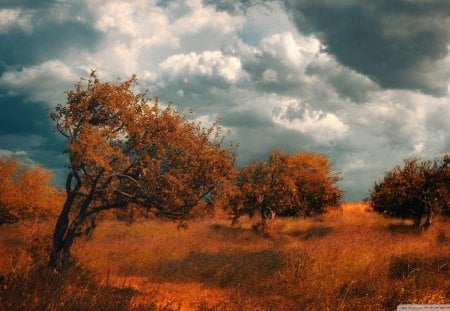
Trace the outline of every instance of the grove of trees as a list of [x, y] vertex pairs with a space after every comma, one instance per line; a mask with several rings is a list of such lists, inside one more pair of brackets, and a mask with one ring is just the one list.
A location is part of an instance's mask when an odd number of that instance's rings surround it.
[[337, 186], [339, 176], [331, 171], [329, 158], [324, 155], [313, 153], [282, 154], [279, 150], [271, 153], [266, 161], [254, 161], [239, 170], [235, 189], [229, 203], [235, 220], [245, 214], [252, 216], [256, 213], [260, 214], [263, 221], [274, 215], [283, 216], [309, 216], [323, 212], [326, 207], [338, 205], [343, 193]]
[[[100, 82], [95, 70], [87, 79], [81, 79], [71, 91], [66, 92], [67, 102], [57, 106], [51, 117], [58, 132], [65, 137], [68, 173], [64, 193], [49, 185], [51, 173], [37, 166], [26, 166], [13, 159], [0, 159], [0, 212], [8, 213], [16, 219], [46, 215], [57, 215], [49, 261], [50, 268], [61, 271], [75, 264], [71, 249], [76, 238], [92, 232], [96, 227], [98, 215], [110, 209], [123, 214], [130, 210], [143, 210], [154, 215], [184, 222], [197, 209], [220, 204], [230, 212], [234, 221], [245, 215], [260, 215], [263, 225], [273, 216], [311, 216], [323, 213], [326, 208], [339, 205], [342, 193], [337, 184], [341, 177], [332, 171], [329, 158], [322, 154], [302, 152], [284, 155], [281, 151], [271, 152], [265, 160], [251, 162], [238, 170], [234, 164], [236, 156], [233, 143], [225, 145], [225, 136], [217, 122], [206, 128], [199, 123], [190, 121], [171, 107], [162, 107], [156, 99], [145, 93], [134, 92], [138, 82], [135, 77], [113, 84]], [[417, 226], [426, 215], [425, 226], [429, 226], [434, 213], [450, 214], [450, 155], [431, 161], [421, 161], [416, 158], [405, 160], [403, 167], [398, 166], [386, 173], [383, 180], [377, 183], [371, 191], [369, 201], [375, 211], [393, 217], [412, 218]]]
[[370, 192], [369, 202], [375, 211], [391, 217], [408, 218], [413, 219], [416, 226], [419, 226], [423, 217], [427, 217], [423, 225], [426, 229], [431, 223], [432, 215], [438, 213], [450, 215], [450, 155], [445, 155], [433, 161], [422, 161], [417, 158], [405, 159], [403, 167], [397, 166], [387, 172], [382, 180], [374, 185], [374, 187]]
[[205, 207], [222, 198], [235, 175], [233, 146], [223, 147], [224, 137], [218, 124], [205, 129], [198, 123], [190, 122], [170, 107], [161, 107], [156, 99], [152, 99], [145, 93], [136, 94], [133, 89], [136, 85], [136, 77], [114, 84], [100, 82], [96, 73], [92, 72], [88, 80], [81, 80], [72, 91], [67, 92], [67, 105], [58, 105], [51, 115], [57, 129], [66, 139], [66, 148], [69, 172], [66, 183], [66, 198], [55, 227], [49, 265], [56, 270], [63, 270], [73, 264], [74, 260], [70, 253], [74, 240], [78, 237], [90, 232], [95, 228], [97, 215], [102, 211], [114, 209], [125, 209], [130, 206], [142, 208], [158, 216], [181, 220], [188, 216], [192, 209], [202, 202]]

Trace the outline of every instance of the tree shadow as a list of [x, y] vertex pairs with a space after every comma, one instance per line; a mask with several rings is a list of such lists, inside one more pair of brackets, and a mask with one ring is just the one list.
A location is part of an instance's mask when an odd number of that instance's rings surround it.
[[236, 236], [237, 237], [245, 233], [251, 232], [250, 230], [244, 229], [240, 227], [234, 226], [230, 226], [218, 224], [213, 224], [209, 226], [210, 230], [218, 234], [227, 238], [232, 236]]
[[298, 225], [298, 227], [294, 222], [294, 225], [289, 225], [293, 223], [289, 223], [281, 229], [281, 233], [290, 236], [305, 240], [316, 239], [323, 238], [327, 236], [335, 230], [333, 227], [324, 224], [319, 221], [311, 224]]
[[420, 226], [417, 226], [413, 224], [405, 222], [400, 222], [402, 223], [391, 223], [386, 226], [386, 228], [389, 232], [393, 233], [408, 234], [417, 234], [421, 233], [421, 229]]
[[308, 229], [304, 234], [303, 239], [306, 240], [312, 239], [321, 238], [328, 236], [334, 230], [332, 227], [321, 225], [317, 226], [313, 226]]
[[262, 223], [252, 224], [250, 228], [245, 228], [237, 226], [230, 226], [218, 224], [213, 224], [209, 226], [210, 231], [217, 237], [227, 242], [240, 245], [247, 244], [256, 244], [262, 241], [262, 240], [266, 240], [269, 236], [266, 231], [269, 227], [263, 228], [261, 224]]
[[[161, 260], [149, 267], [146, 272], [141, 270], [150, 281], [159, 282], [177, 282], [184, 283], [197, 282], [202, 283], [210, 287], [224, 288], [231, 287], [237, 287], [251, 291], [263, 283], [281, 269], [283, 262], [283, 254], [274, 250], [263, 250], [254, 252], [241, 252], [230, 254], [219, 253], [215, 254], [200, 252], [190, 252], [183, 258], [175, 260]], [[134, 267], [123, 267], [120, 272], [128, 275], [138, 272], [131, 269]]]

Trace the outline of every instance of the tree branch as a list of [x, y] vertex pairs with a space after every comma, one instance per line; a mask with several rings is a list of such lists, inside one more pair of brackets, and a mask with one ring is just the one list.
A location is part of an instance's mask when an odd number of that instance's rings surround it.
[[137, 186], [141, 191], [143, 190], [142, 187], [138, 181], [134, 178], [128, 175], [120, 174], [116, 174], [115, 176], [119, 178], [122, 178], [127, 179]]
[[87, 210], [86, 216], [94, 215], [95, 214], [101, 211], [111, 209], [122, 207], [124, 207], [129, 204], [129, 201], [124, 201], [122, 202], [118, 202], [102, 205], [91, 208], [88, 212]]
[[136, 196], [119, 190], [115, 190], [115, 193], [117, 193], [128, 198], [135, 198]]

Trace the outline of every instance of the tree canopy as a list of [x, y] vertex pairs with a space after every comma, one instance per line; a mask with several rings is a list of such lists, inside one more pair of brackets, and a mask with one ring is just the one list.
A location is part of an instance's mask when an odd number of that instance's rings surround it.
[[308, 216], [318, 213], [322, 213], [327, 206], [337, 205], [341, 199], [342, 193], [337, 186], [338, 175], [331, 172], [329, 160], [325, 155], [313, 153], [282, 154], [279, 150], [271, 153], [266, 161], [256, 161], [250, 163], [239, 171], [234, 193], [230, 200], [229, 205], [236, 221], [242, 215], [247, 214], [251, 216], [259, 212], [263, 220], [274, 214], [281, 216]]
[[81, 80], [73, 90], [67, 92], [67, 104], [58, 106], [51, 116], [59, 132], [66, 137], [69, 172], [66, 183], [67, 198], [56, 225], [50, 264], [55, 267], [66, 265], [74, 238], [90, 231], [94, 228], [96, 215], [103, 210], [114, 209], [123, 209], [132, 204], [146, 209], [151, 213], [173, 219], [184, 219], [199, 202], [204, 201], [210, 204], [216, 200], [234, 177], [234, 163], [235, 154], [232, 146], [223, 149], [224, 138], [220, 127], [217, 123], [205, 129], [198, 123], [190, 121], [170, 107], [160, 107], [157, 98], [150, 98], [147, 93], [135, 93], [136, 77], [114, 84], [100, 82], [97, 74], [93, 72], [87, 80]]
[[54, 187], [50, 183], [52, 173], [37, 165], [27, 165], [19, 162], [14, 158], [0, 158], [0, 213], [3, 215], [10, 215], [11, 219], [41, 218], [56, 215], [64, 199], [63, 192]]
[[423, 216], [427, 216], [425, 224], [428, 227], [431, 222], [431, 215], [435, 213], [440, 213], [449, 214], [450, 200], [450, 155], [445, 155], [433, 161], [422, 161], [417, 158], [405, 159], [403, 167], [397, 166], [387, 172], [382, 180], [376, 183], [370, 193], [370, 203], [374, 210], [387, 216], [392, 217], [409, 218], [414, 219], [416, 225], [419, 225]]

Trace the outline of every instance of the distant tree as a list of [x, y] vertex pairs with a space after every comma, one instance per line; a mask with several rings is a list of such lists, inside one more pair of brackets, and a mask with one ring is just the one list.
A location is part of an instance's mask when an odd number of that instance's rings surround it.
[[338, 205], [342, 195], [336, 184], [339, 179], [337, 174], [331, 172], [329, 160], [325, 155], [311, 153], [283, 154], [279, 151], [271, 153], [266, 161], [259, 161], [253, 162], [239, 170], [234, 193], [229, 202], [229, 206], [235, 220], [246, 214], [250, 216], [259, 213], [264, 224], [266, 219], [275, 216], [309, 216], [322, 213], [326, 207]]
[[431, 223], [432, 215], [436, 213], [448, 214], [450, 203], [450, 155], [446, 155], [441, 158], [433, 161], [421, 161], [417, 158], [405, 159], [403, 167], [397, 166], [386, 173], [382, 181], [376, 183], [370, 193], [370, 203], [373, 209], [378, 212], [390, 217], [409, 218], [413, 219], [416, 226], [419, 226], [423, 217], [427, 216], [423, 225], [426, 229]]
[[73, 261], [70, 251], [75, 238], [90, 232], [95, 228], [97, 215], [102, 211], [114, 209], [125, 209], [129, 206], [146, 209], [150, 213], [172, 219], [185, 220], [193, 208], [205, 200], [210, 207], [214, 200], [218, 200], [234, 175], [233, 163], [235, 156], [232, 146], [222, 149], [223, 137], [218, 123], [209, 128], [202, 128], [199, 123], [190, 122], [170, 107], [160, 108], [157, 99], [149, 99], [147, 94], [134, 94], [133, 89], [137, 82], [135, 77], [117, 84], [101, 83], [96, 73], [92, 72], [88, 81], [81, 80], [72, 91], [67, 92], [67, 105], [57, 105], [55, 112], [51, 114], [57, 129], [67, 140], [68, 167], [70, 171], [66, 181], [66, 190], [67, 196], [55, 227], [52, 250], [50, 256], [50, 266], [56, 269], [63, 269], [72, 265]]
[[52, 216], [55, 216], [63, 200], [63, 193], [49, 184], [53, 173], [36, 165], [32, 166], [20, 163], [14, 158], [0, 158], [0, 214], [1, 222], [13, 222], [22, 219], [33, 219]]

